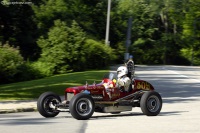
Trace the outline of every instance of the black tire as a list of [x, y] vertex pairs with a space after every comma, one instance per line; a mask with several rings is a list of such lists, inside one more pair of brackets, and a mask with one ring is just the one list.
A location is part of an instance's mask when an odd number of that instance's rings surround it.
[[94, 111], [94, 101], [90, 95], [82, 93], [78, 93], [80, 94], [75, 95], [70, 101], [69, 107], [71, 115], [76, 119], [79, 120], [84, 120], [88, 119], [93, 115]]
[[38, 97], [37, 106], [38, 111], [42, 116], [47, 117], [54, 117], [58, 115], [59, 113], [59, 111], [55, 110], [55, 108], [49, 106], [55, 106], [57, 104], [61, 102], [61, 101], [60, 97], [56, 94], [52, 92], [46, 92], [42, 94], [41, 94], [39, 98]]
[[159, 93], [158, 93], [154, 91], [148, 91], [150, 92], [145, 92], [142, 96], [140, 102], [140, 106], [143, 113], [148, 116], [155, 116], [159, 114], [161, 110], [162, 106], [162, 99]]

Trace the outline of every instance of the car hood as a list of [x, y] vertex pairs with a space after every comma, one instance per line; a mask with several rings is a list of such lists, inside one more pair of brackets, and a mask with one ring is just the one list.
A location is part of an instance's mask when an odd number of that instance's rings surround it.
[[74, 94], [79, 93], [85, 90], [102, 90], [106, 88], [102, 85], [104, 84], [95, 84], [93, 85], [86, 85], [82, 86], [72, 87], [66, 88], [65, 92], [70, 93], [76, 93]]

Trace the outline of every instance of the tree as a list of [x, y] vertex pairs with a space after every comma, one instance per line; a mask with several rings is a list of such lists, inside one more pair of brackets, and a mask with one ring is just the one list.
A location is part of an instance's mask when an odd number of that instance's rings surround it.
[[[47, 33], [49, 28], [53, 26], [54, 22], [54, 20], [59, 19], [62, 21], [64, 21], [69, 25], [71, 24], [74, 19], [83, 29], [85, 31], [91, 36], [95, 38], [100, 39], [102, 38], [102, 33], [106, 23], [105, 18], [106, 20], [106, 0], [102, 1], [76, 0], [47, 0], [42, 2], [42, 4], [36, 6], [32, 6], [35, 13], [36, 21], [38, 23], [38, 27], [40, 30], [40, 35], [45, 34]], [[103, 36], [104, 38], [104, 33]]]
[[36, 25], [33, 20], [33, 12], [31, 6], [31, 4], [24, 4], [12, 5], [14, 4], [6, 5], [0, 4], [0, 41], [2, 44], [6, 44], [4, 43], [9, 42], [9, 44], [15, 47], [20, 47], [20, 52], [25, 59], [35, 60], [38, 56], [38, 52], [39, 50], [36, 44], [37, 33], [37, 29]]
[[158, 17], [159, 15], [157, 9], [158, 9], [157, 5], [155, 5], [151, 4], [144, 0], [140, 0], [136, 1], [132, 0], [125, 0], [119, 2], [119, 9], [124, 15], [126, 12], [126, 17], [132, 16], [133, 20], [132, 33], [132, 37], [131, 39], [133, 43], [130, 48], [130, 53], [134, 55], [134, 58], [136, 62], [141, 63], [148, 63], [146, 64], [153, 63], [160, 63], [160, 55], [160, 51], [156, 51], [154, 50], [158, 50], [158, 41], [161, 37], [158, 30], [159, 28]]
[[185, 17], [183, 21], [183, 36], [182, 36], [185, 41], [187, 45], [186, 46], [182, 48], [181, 52], [183, 56], [189, 60], [190, 60], [191, 64], [192, 65], [196, 65], [200, 64], [200, 58], [199, 60], [200, 54], [200, 50], [199, 52], [200, 45], [199, 41], [200, 37], [200, 23], [199, 25], [200, 19], [200, 8], [199, 10], [200, 1], [198, 0], [190, 0], [192, 1], [188, 1], [188, 2], [184, 9], [184, 13], [185, 13], [184, 17]]
[[122, 14], [126, 14], [126, 16], [132, 16], [133, 20], [133, 26], [132, 31], [133, 35], [132, 39], [133, 43], [130, 49], [130, 53], [134, 55], [136, 62], [144, 63], [168, 64], [184, 64], [183, 58], [180, 53], [181, 48], [186, 46], [182, 37], [183, 26], [182, 26], [185, 14], [185, 11], [188, 4], [188, 0], [179, 1], [175, 0], [160, 0], [162, 1], [154, 0], [137, 0], [139, 1], [131, 0], [124, 0], [119, 2], [119, 10]]
[[83, 45], [85, 38], [85, 34], [75, 21], [72, 23], [71, 27], [68, 27], [66, 23], [62, 21], [58, 20], [56, 20], [53, 27], [49, 30], [47, 38], [43, 37], [43, 36], [38, 40], [38, 44], [41, 48], [42, 50], [41, 57], [39, 60], [49, 65], [48, 66], [47, 68], [52, 69], [52, 74], [61, 73], [65, 73], [65, 72], [73, 70], [73, 68], [75, 61], [80, 61], [82, 60], [78, 60], [82, 57], [81, 49], [81, 45]]

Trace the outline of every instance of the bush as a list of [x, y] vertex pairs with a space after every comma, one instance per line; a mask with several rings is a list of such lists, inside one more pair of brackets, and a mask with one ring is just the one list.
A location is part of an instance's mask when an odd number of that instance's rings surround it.
[[48, 77], [53, 75], [53, 72], [54, 68], [53, 64], [47, 62], [37, 61], [35, 63], [34, 61], [31, 65], [32, 70], [36, 72], [38, 74], [34, 75], [38, 77], [36, 78], [44, 77]]
[[18, 68], [18, 73], [14, 76], [13, 80], [14, 78], [14, 82], [24, 81], [36, 79], [40, 78], [45, 77], [45, 76], [41, 74], [41, 73], [38, 68], [33, 67], [32, 63], [27, 62], [25, 63]]
[[15, 79], [16, 74], [20, 73], [19, 72], [19, 68], [23, 65], [24, 65], [23, 57], [20, 55], [19, 50], [19, 49], [12, 47], [7, 44], [3, 45], [0, 45], [0, 83], [6, 83], [13, 82]]
[[200, 59], [196, 57], [198, 57], [200, 57], [200, 56], [199, 56], [200, 54], [198, 55], [198, 52], [192, 50], [192, 48], [182, 48], [180, 51], [180, 53], [182, 58], [183, 59], [178, 61], [182, 61], [180, 62], [185, 64], [183, 65], [199, 65], [200, 63]]
[[83, 47], [85, 55], [86, 60], [86, 64], [87, 68], [91, 68], [93, 69], [105, 67], [109, 66], [113, 60], [114, 60], [116, 56], [113, 53], [113, 52], [112, 48], [104, 44], [103, 44], [91, 39], [87, 39]]
[[[17, 48], [12, 47], [7, 44], [5, 45], [0, 45], [0, 84], [10, 83], [15, 82], [24, 81], [41, 78], [47, 76], [51, 75], [46, 73], [48, 72], [44, 72], [44, 67], [50, 66], [46, 65], [48, 66], [42, 65], [40, 66], [38, 62], [34, 63], [24, 62], [23, 58], [20, 54], [19, 49]], [[41, 64], [43, 64], [42, 62]]]

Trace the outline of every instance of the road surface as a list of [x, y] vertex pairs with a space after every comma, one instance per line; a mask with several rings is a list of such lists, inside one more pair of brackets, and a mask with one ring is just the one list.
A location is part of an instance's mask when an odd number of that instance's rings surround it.
[[59, 133], [63, 132], [70, 133], [173, 133], [200, 133], [200, 67], [191, 67], [169, 66], [136, 66], [136, 77], [145, 80], [151, 83], [161, 95], [163, 99], [163, 107], [160, 114], [154, 117], [148, 117], [142, 114], [140, 108], [135, 108], [130, 112], [124, 112], [120, 114], [115, 115], [107, 113], [106, 114], [98, 113], [94, 113], [92, 118], [84, 121], [80, 120], [76, 120], [68, 113], [64, 112], [60, 113], [57, 117], [53, 118], [44, 118], [40, 116], [38, 112], [16, 113], [6, 114], [0, 114], [0, 131], [3, 133], [46, 133]]

